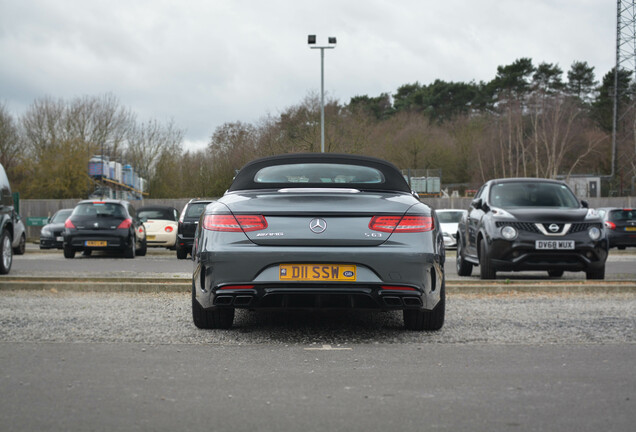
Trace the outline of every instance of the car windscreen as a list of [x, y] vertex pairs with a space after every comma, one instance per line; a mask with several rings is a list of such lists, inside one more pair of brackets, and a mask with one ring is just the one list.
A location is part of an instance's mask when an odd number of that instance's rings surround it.
[[561, 183], [541, 182], [505, 182], [492, 185], [490, 192], [490, 204], [495, 207], [508, 208], [522, 207], [561, 208], [580, 208], [578, 200], [567, 186]]
[[438, 212], [437, 211], [437, 216], [440, 223], [457, 223], [461, 220], [463, 213], [464, 212], [458, 211], [446, 211], [440, 212], [442, 211]]
[[73, 210], [62, 210], [64, 211], [59, 211], [54, 214], [50, 221], [50, 223], [64, 223], [69, 216], [71, 215], [72, 211]]
[[142, 209], [138, 211], [138, 217], [145, 220], [166, 220], [175, 221], [174, 212], [170, 209], [164, 209], [159, 208], [155, 209]]
[[116, 203], [98, 202], [91, 202], [89, 203], [81, 203], [76, 206], [72, 213], [72, 217], [81, 217], [85, 218], [102, 217], [120, 218], [122, 219], [126, 217], [126, 213], [122, 205]]

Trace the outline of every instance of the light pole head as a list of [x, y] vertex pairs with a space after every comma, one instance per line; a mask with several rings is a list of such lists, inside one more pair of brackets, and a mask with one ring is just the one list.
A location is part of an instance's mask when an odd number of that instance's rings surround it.
[[308, 35], [308, 44], [311, 45], [316, 44], [316, 35]]
[[328, 37], [328, 43], [331, 44], [335, 45], [337, 43], [336, 38], [337, 37]]

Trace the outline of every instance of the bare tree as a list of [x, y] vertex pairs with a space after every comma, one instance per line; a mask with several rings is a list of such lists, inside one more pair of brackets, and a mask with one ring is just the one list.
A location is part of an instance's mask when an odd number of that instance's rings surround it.
[[7, 171], [11, 170], [16, 165], [17, 165], [21, 150], [20, 145], [20, 139], [16, 123], [4, 104], [0, 104], [0, 162]]

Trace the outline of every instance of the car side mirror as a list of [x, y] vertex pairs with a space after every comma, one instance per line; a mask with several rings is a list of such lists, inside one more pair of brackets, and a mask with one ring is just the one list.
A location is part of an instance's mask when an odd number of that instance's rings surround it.
[[589, 203], [585, 200], [581, 200], [581, 204], [583, 208], [589, 208]]
[[481, 198], [476, 199], [472, 200], [471, 205], [473, 208], [478, 209], [482, 209], [482, 202]]

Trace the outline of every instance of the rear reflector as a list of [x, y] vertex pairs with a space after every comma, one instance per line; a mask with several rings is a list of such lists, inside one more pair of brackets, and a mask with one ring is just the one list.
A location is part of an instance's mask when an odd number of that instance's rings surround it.
[[233, 215], [205, 215], [203, 222], [203, 228], [212, 231], [239, 232], [244, 231], [246, 232], [266, 229], [268, 225], [264, 216], [260, 215], [237, 215], [236, 217]]
[[434, 226], [434, 222], [432, 217], [428, 216], [410, 215], [404, 216], [373, 216], [369, 224], [369, 228], [375, 231], [404, 233], [425, 232], [433, 230]]
[[253, 289], [254, 287], [254, 285], [229, 285], [221, 287], [220, 286], [220, 290], [226, 290], [245, 289]]

